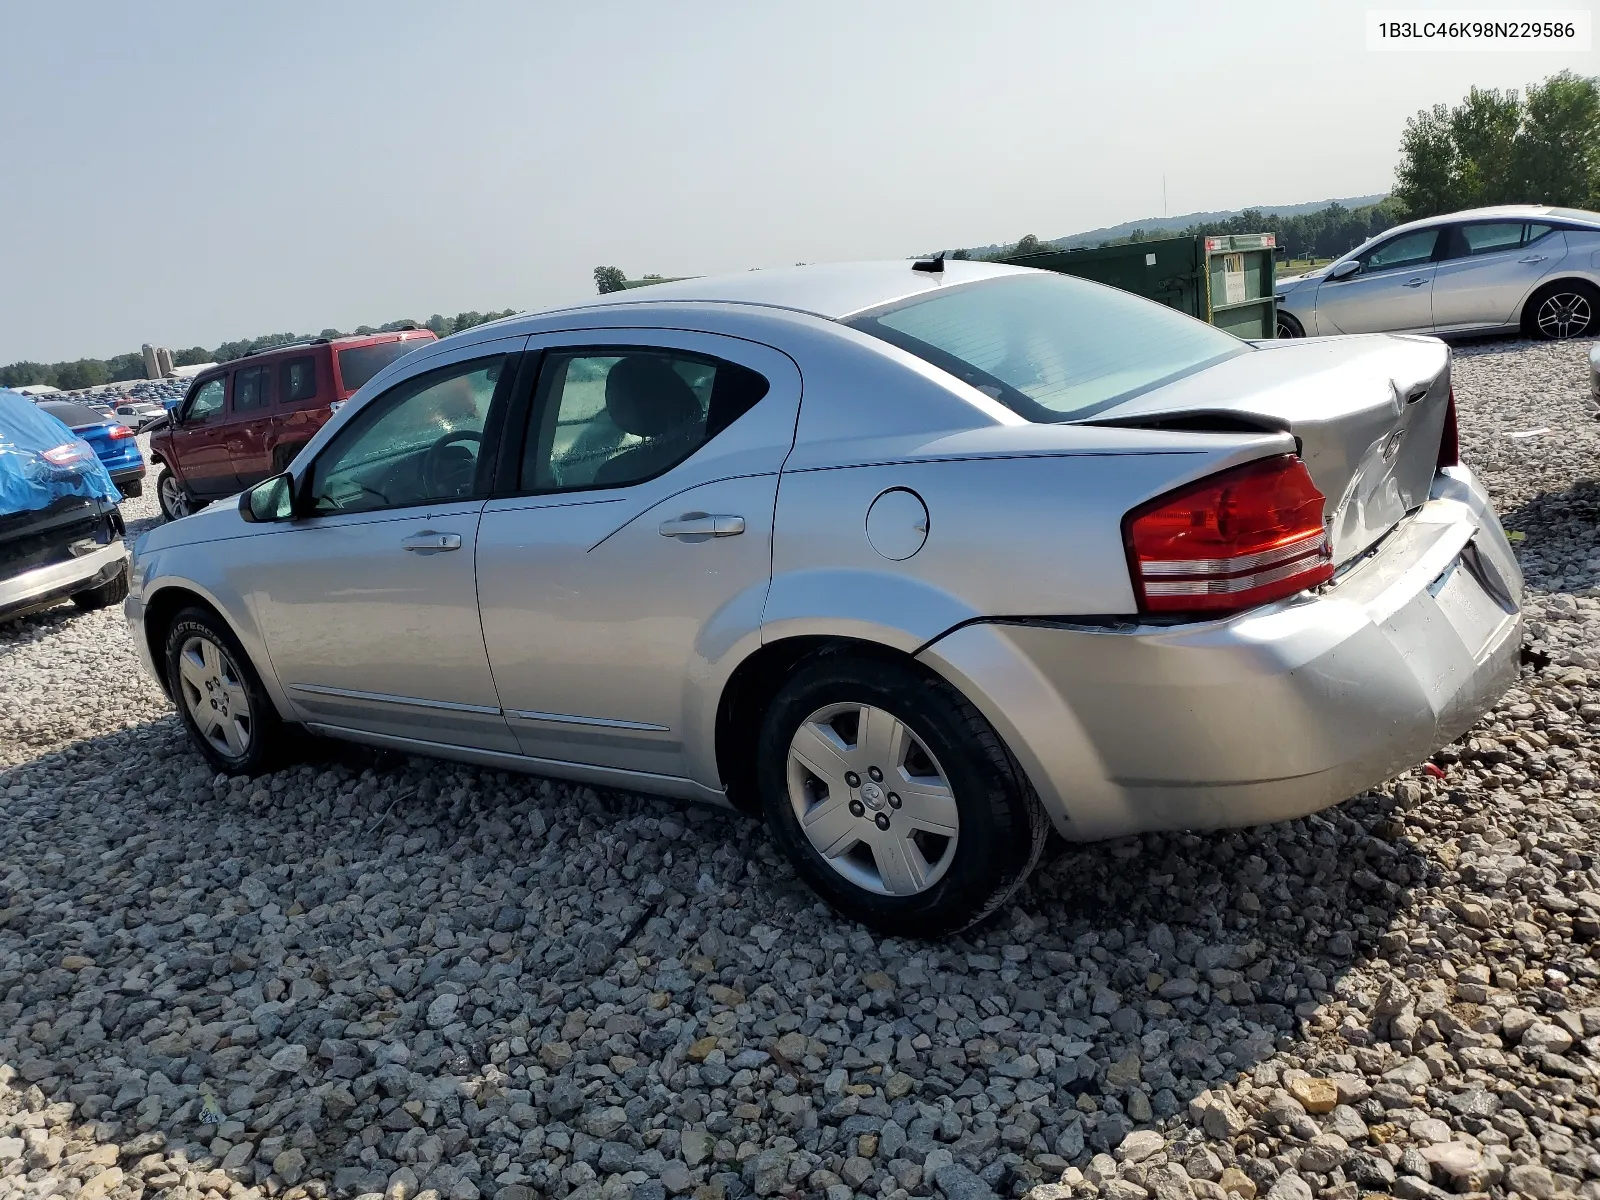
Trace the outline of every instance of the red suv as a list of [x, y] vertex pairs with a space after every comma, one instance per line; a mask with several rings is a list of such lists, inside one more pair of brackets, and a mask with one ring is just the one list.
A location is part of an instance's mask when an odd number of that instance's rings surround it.
[[198, 375], [167, 421], [152, 433], [151, 456], [162, 468], [156, 482], [160, 506], [167, 519], [177, 519], [215, 499], [232, 494], [282, 470], [339, 406], [381, 369], [418, 346], [437, 340], [431, 330], [417, 328], [376, 334], [304, 341], [257, 351]]

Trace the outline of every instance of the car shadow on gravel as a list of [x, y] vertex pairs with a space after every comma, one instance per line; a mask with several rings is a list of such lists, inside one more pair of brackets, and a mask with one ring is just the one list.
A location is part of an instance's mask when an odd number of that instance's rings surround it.
[[[251, 780], [214, 776], [170, 717], [45, 755], [0, 774], [0, 1056], [37, 1100], [75, 1103], [84, 1136], [146, 1147], [159, 1131], [194, 1170], [226, 1169], [239, 1181], [326, 1179], [341, 1193], [380, 1190], [403, 1164], [446, 1196], [465, 1178], [493, 1193], [516, 1146], [476, 1117], [495, 1095], [520, 1097], [541, 1129], [582, 1127], [588, 1107], [634, 1103], [673, 1116], [667, 1142], [629, 1141], [636, 1158], [682, 1137], [677, 1126], [777, 1095], [810, 1097], [770, 1116], [811, 1154], [827, 1155], [836, 1126], [795, 1124], [794, 1114], [839, 1107], [824, 1082], [841, 1071], [864, 1087], [927, 1105], [959, 1103], [975, 1080], [1055, 1092], [1040, 1139], [1067, 1158], [1116, 1145], [1128, 1128], [1175, 1114], [1198, 1090], [1252, 1068], [1312, 1027], [1351, 966], [1374, 957], [1408, 889], [1435, 868], [1412, 850], [1388, 800], [1369, 795], [1305, 820], [1238, 832], [1154, 835], [1056, 851], [1009, 907], [977, 929], [939, 944], [880, 938], [836, 918], [805, 889], [752, 818], [447, 763], [354, 752]], [[448, 1093], [460, 1117], [453, 1160], [419, 1158], [419, 1114], [394, 1116], [393, 1097], [428, 1104]], [[1033, 1170], [980, 1121], [964, 1156], [978, 1168], [1005, 1160], [1019, 1186]], [[775, 1093], [743, 1101], [724, 1091], [739, 1070]]]

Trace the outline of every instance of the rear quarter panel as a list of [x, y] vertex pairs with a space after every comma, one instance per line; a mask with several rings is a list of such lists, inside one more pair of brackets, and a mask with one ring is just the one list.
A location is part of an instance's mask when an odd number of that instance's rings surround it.
[[[1288, 434], [1204, 435], [1072, 426], [1031, 426], [1015, 431], [985, 430], [960, 438], [936, 438], [913, 454], [884, 454], [892, 460], [785, 471], [780, 482], [774, 542], [774, 579], [763, 623], [764, 640], [812, 634], [868, 638], [910, 651], [964, 621], [995, 616], [1100, 616], [1132, 614], [1135, 606], [1122, 537], [1122, 518], [1130, 508], [1185, 482], [1249, 459], [1293, 449]], [[929, 512], [926, 542], [912, 557], [894, 562], [874, 549], [866, 528], [867, 512], [880, 494], [897, 487], [915, 492]], [[1054, 449], [1001, 451], [1004, 441], [1056, 442]]]

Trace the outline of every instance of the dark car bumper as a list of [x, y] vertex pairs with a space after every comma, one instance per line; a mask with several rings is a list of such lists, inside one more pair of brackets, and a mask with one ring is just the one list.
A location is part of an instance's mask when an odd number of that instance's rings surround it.
[[71, 496], [39, 511], [0, 516], [0, 620], [9, 620], [49, 606], [81, 591], [108, 583], [126, 569], [127, 551], [123, 540], [124, 524], [115, 506]]
[[113, 482], [127, 497], [136, 497], [142, 494], [143, 481], [148, 471], [142, 460], [137, 466], [109, 470]]

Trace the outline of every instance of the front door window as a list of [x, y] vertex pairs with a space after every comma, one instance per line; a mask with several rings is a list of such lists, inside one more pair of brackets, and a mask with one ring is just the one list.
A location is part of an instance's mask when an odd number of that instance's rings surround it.
[[319, 514], [349, 513], [470, 499], [485, 492], [487, 471], [480, 471], [480, 451], [490, 407], [502, 374], [504, 355], [461, 363], [408, 380], [367, 405], [318, 457], [311, 476], [312, 509]]

